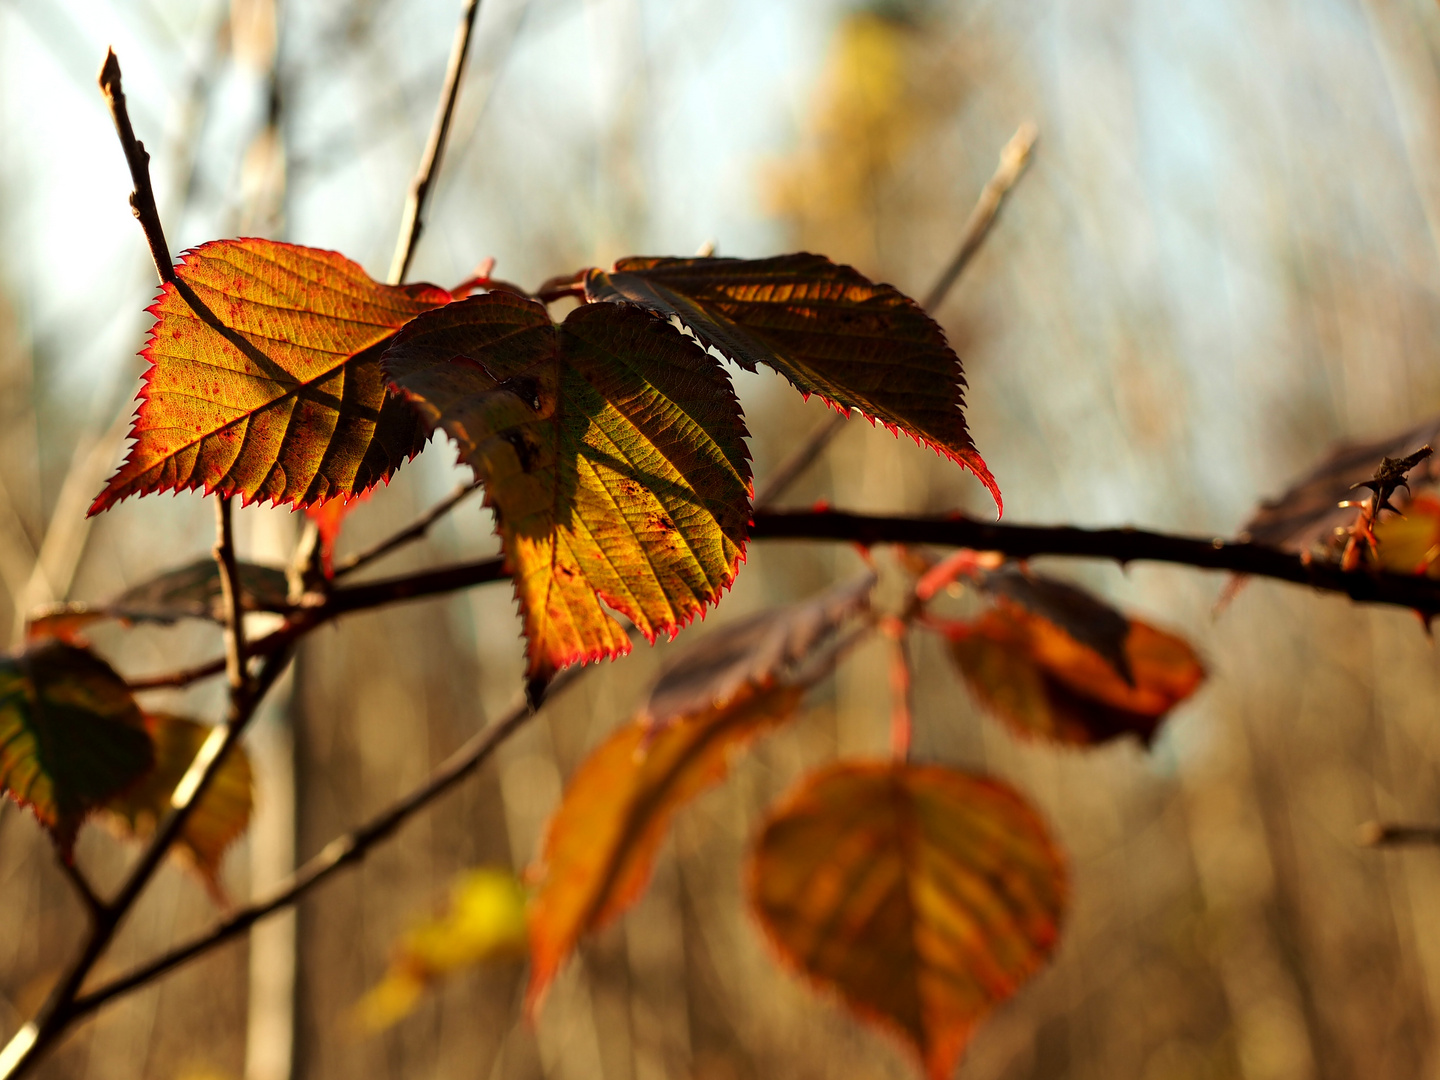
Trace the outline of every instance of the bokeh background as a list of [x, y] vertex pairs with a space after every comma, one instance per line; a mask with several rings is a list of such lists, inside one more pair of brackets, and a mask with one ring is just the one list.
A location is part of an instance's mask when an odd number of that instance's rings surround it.
[[[1034, 159], [990, 238], [938, 316], [967, 363], [971, 425], [1016, 521], [1119, 524], [1226, 535], [1337, 438], [1387, 434], [1440, 409], [1440, 7], [1431, 0], [893, 0], [485, 0], [449, 152], [412, 276], [453, 284], [491, 255], [501, 276], [524, 283], [628, 254], [824, 252], [920, 295], [947, 261], [1001, 146], [1027, 118], [1041, 131]], [[1074, 910], [1054, 964], [982, 1027], [958, 1072], [964, 1078], [1407, 1079], [1440, 1074], [1440, 857], [1429, 849], [1378, 853], [1355, 843], [1363, 820], [1440, 818], [1440, 681], [1434, 649], [1414, 618], [1257, 581], [1216, 614], [1223, 579], [1185, 569], [1058, 562], [1048, 565], [1198, 644], [1213, 675], [1147, 753], [1130, 743], [1082, 753], [1020, 743], [972, 705], [938, 645], [918, 645], [916, 755], [1006, 777], [1042, 806], [1073, 860]], [[120, 455], [155, 280], [125, 201], [129, 181], [94, 78], [107, 44], [116, 47], [174, 251], [218, 236], [259, 234], [344, 251], [382, 277], [437, 94], [459, 4], [443, 0], [0, 0], [0, 629], [14, 645], [22, 612], [51, 599], [99, 599], [209, 550], [213, 515], [195, 495], [134, 500], [89, 524], [82, 511]], [[520, 968], [504, 965], [448, 979], [408, 1018], [379, 1035], [356, 1029], [353, 1005], [383, 974], [394, 937], [439, 905], [462, 867], [527, 864], [567, 774], [635, 705], [665, 648], [609, 665], [544, 712], [491, 766], [297, 911], [103, 1011], [43, 1066], [46, 1078], [531, 1078], [628, 1080], [911, 1076], [900, 1052], [776, 969], [741, 903], [740, 862], [765, 807], [812, 764], [886, 748], [885, 650], [863, 653], [813, 697], [808, 715], [746, 756], [726, 785], [684, 811], [641, 906], [580, 950], [534, 1027], [519, 1019]], [[358, 617], [316, 635], [248, 744], [258, 772], [259, 820], [227, 860], [226, 888], [242, 899], [400, 792], [515, 699], [522, 664], [517, 618], [504, 585]], [[33, 820], [0, 802], [0, 1039], [21, 1025], [73, 948], [83, 917]], [[853, 421], [788, 499], [876, 511], [987, 511], [979, 485], [915, 447]], [[816, 591], [860, 564], [843, 546], [758, 544], [711, 624]], [[213, 919], [212, 903], [194, 879], [168, 869], [127, 926], [107, 971], [123, 968]], [[439, 443], [351, 517], [343, 543], [355, 549], [407, 520], [457, 483], [453, 451]], [[739, 376], [759, 476], [826, 417], [772, 376]], [[133, 674], [212, 656], [219, 633], [195, 629], [96, 633], [96, 645]], [[489, 516], [471, 502], [378, 573], [492, 552]], [[297, 528], [288, 511], [240, 513], [243, 555], [282, 562]], [[80, 861], [102, 881], [116, 881], [130, 853], [94, 826], [81, 835]], [[153, 703], [215, 716], [213, 686]]]

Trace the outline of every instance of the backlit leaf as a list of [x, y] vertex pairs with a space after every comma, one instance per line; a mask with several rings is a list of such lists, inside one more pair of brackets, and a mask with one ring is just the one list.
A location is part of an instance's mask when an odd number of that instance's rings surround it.
[[1431, 577], [1440, 577], [1440, 500], [1430, 494], [1421, 494], [1403, 505], [1403, 516], [1384, 515], [1373, 528], [1377, 543], [1372, 562], [1384, 570], [1395, 573], [1425, 574]]
[[978, 580], [986, 591], [1053, 623], [1075, 640], [1099, 653], [1128, 683], [1133, 681], [1125, 648], [1131, 624], [1121, 612], [1087, 591], [1065, 582], [1023, 570], [1013, 565], [981, 574]]
[[[172, 853], [199, 875], [218, 902], [225, 903], [219, 877], [224, 853], [248, 828], [253, 804], [253, 784], [250, 764], [242, 746], [233, 747], [215, 777], [188, 818]], [[172, 794], [213, 729], [194, 720], [163, 714], [148, 714], [144, 722], [154, 744], [155, 764], [142, 781], [105, 803], [108, 820], [122, 836], [143, 840], [151, 836], [157, 823], [168, 813]]]
[[640, 715], [650, 725], [661, 725], [714, 708], [721, 708], [744, 693], [768, 686], [783, 676], [806, 664], [846, 621], [866, 609], [876, 580], [873, 572], [799, 603], [767, 610], [723, 626], [694, 642], [659, 677]]
[[213, 241], [185, 253], [177, 267], [179, 284], [167, 284], [150, 310], [156, 318], [145, 354], [149, 362], [128, 458], [90, 508], [95, 514], [134, 494], [198, 488], [251, 501], [306, 504], [367, 490], [421, 450], [428, 433], [405, 403], [388, 394], [377, 360], [394, 332], [422, 312], [448, 302], [451, 294], [430, 285], [387, 286], [371, 280], [358, 265], [333, 252], [255, 239]]
[[1102, 655], [1053, 622], [1018, 605], [1004, 602], [972, 623], [949, 626], [951, 653], [976, 698], [1022, 735], [1073, 745], [1090, 745], [1132, 733], [1148, 745], [1167, 713], [1196, 690], [1206, 674], [1194, 651], [1184, 640], [1132, 619], [1123, 644], [1130, 680]]
[[602, 604], [626, 615], [647, 638], [674, 632], [713, 602], [732, 581], [748, 534], [750, 470], [740, 409], [723, 368], [671, 325], [637, 309], [618, 305], [583, 305], [556, 327], [543, 305], [503, 291], [458, 302], [414, 320], [386, 353], [385, 370], [431, 426], [445, 428], [485, 486], [486, 503], [494, 507], [525, 623], [531, 677], [545, 678], [564, 665], [627, 653], [630, 639]]
[[857, 1015], [898, 1035], [914, 1049], [933, 1080], [947, 1078], [979, 1021], [1038, 971], [1054, 949], [1067, 905], [1067, 876], [1062, 859], [1037, 813], [1017, 794], [1000, 782], [940, 767], [881, 762], [839, 764], [808, 778], [776, 809], [760, 837], [749, 868], [751, 903], [766, 933], [784, 960], [822, 987], [834, 990]]
[[621, 728], [591, 754], [572, 777], [561, 806], [550, 822], [538, 873], [539, 886], [530, 911], [531, 975], [527, 999], [533, 1009], [581, 936], [605, 925], [642, 896], [674, 811], [725, 777], [733, 752], [792, 716], [804, 691], [798, 687], [774, 687], [732, 702], [726, 709], [708, 711], [655, 730], [637, 722]]
[[0, 791], [30, 810], [52, 833], [67, 858], [80, 824], [93, 809], [137, 782], [153, 765], [153, 749], [140, 712], [123, 680], [105, 662], [89, 652], [57, 641], [46, 641], [17, 656], [0, 658]]
[[[114, 619], [129, 623], [155, 623], [167, 625], [188, 617], [223, 622], [221, 586], [217, 564], [213, 558], [205, 558], [131, 587], [105, 604], [65, 603], [38, 609], [27, 622], [27, 636], [32, 640], [49, 637], [73, 642], [85, 626], [103, 619]], [[241, 584], [241, 607], [247, 611], [282, 611], [288, 608], [288, 579], [283, 569], [242, 562], [238, 566]]]
[[834, 264], [823, 256], [802, 253], [755, 260], [720, 258], [679, 259], [638, 257], [619, 260], [612, 271], [589, 270], [583, 286], [590, 301], [624, 301], [681, 321], [704, 344], [751, 371], [763, 362], [781, 373], [804, 395], [816, 394], [842, 410], [856, 409], [893, 431], [902, 431], [968, 469], [987, 486], [999, 509], [1000, 491], [969, 435], [963, 412], [965, 383], [960, 360], [947, 343], [943, 330], [913, 301], [889, 285], [872, 283], [851, 267]]
[[449, 909], [440, 917], [420, 924], [405, 934], [396, 945], [386, 976], [361, 999], [355, 1012], [362, 1026], [374, 1032], [389, 1027], [412, 1011], [429, 985], [444, 975], [479, 964], [524, 958], [527, 948], [526, 895], [523, 886], [508, 869], [488, 867], [464, 871], [452, 887]]

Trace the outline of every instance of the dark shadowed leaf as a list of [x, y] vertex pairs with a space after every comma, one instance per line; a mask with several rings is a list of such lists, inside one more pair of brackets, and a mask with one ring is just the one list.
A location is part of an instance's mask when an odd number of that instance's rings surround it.
[[357, 1005], [356, 1016], [362, 1026], [371, 1032], [385, 1029], [412, 1012], [431, 983], [445, 975], [476, 965], [523, 958], [527, 948], [526, 893], [510, 869], [487, 867], [463, 871], [452, 886], [449, 908], [443, 915], [415, 926], [396, 943], [386, 975]]
[[150, 361], [127, 460], [90, 508], [93, 515], [134, 494], [198, 488], [251, 501], [307, 504], [364, 491], [386, 477], [423, 447], [428, 433], [405, 403], [389, 396], [377, 361], [393, 332], [422, 312], [449, 302], [451, 294], [430, 285], [387, 286], [371, 280], [358, 265], [333, 252], [255, 239], [214, 241], [185, 253], [177, 267], [179, 284], [167, 284], [150, 310], [156, 318], [144, 356]]
[[749, 869], [751, 904], [782, 959], [823, 988], [832, 990], [862, 1018], [900, 1036], [919, 1056], [932, 1080], [947, 1078], [981, 1018], [1036, 973], [1054, 949], [1067, 905], [1067, 876], [1062, 859], [1036, 812], [1017, 794], [1000, 782], [944, 768], [882, 762], [839, 764], [809, 777], [776, 808], [758, 841]]
[[123, 680], [103, 661], [87, 651], [49, 640], [17, 656], [0, 658], [0, 791], [27, 808], [50, 830], [67, 858], [79, 825], [93, 809], [137, 782], [153, 765], [153, 750], [141, 714]]
[[561, 806], [551, 821], [537, 872], [539, 884], [530, 912], [531, 976], [527, 999], [532, 1010], [582, 935], [605, 925], [642, 896], [675, 810], [725, 777], [732, 755], [759, 735], [788, 720], [796, 710], [804, 689], [796, 687], [774, 687], [733, 700], [726, 709], [708, 711], [655, 730], [637, 723], [622, 727], [589, 756], [572, 778]]
[[[1339, 502], [1364, 498], [1366, 493], [1352, 488], [1371, 478], [1384, 457], [1401, 458], [1440, 439], [1440, 416], [1392, 437], [1364, 442], [1345, 442], [1338, 444], [1308, 473], [1277, 498], [1264, 502], [1242, 529], [1241, 536], [1257, 543], [1298, 551], [1333, 552], [1338, 555], [1343, 539], [1339, 545], [1331, 543], [1336, 530], [1355, 524], [1356, 509], [1338, 507]], [[1440, 460], [1432, 456], [1410, 472], [1411, 485], [1417, 489], [1440, 481]]]
[[[248, 828], [253, 804], [253, 785], [250, 764], [242, 746], [232, 749], [187, 821], [171, 853], [200, 876], [216, 901], [226, 903], [220, 883], [221, 862], [226, 851]], [[190, 719], [163, 714], [150, 714], [144, 718], [154, 746], [155, 764], [142, 781], [107, 801], [104, 808], [113, 827], [124, 837], [143, 840], [152, 835], [157, 823], [169, 812], [171, 796], [214, 728]]]
[[639, 310], [619, 305], [583, 305], [556, 327], [543, 305], [501, 291], [471, 298], [420, 317], [400, 334], [385, 356], [386, 372], [431, 426], [445, 429], [485, 486], [486, 502], [494, 508], [525, 622], [530, 675], [544, 679], [562, 666], [628, 652], [630, 639], [604, 606], [626, 615], [647, 638], [674, 632], [716, 600], [733, 579], [748, 530], [750, 471], [741, 412], [723, 368], [674, 327]]
[[[216, 560], [207, 557], [134, 586], [104, 604], [68, 603], [41, 608], [32, 614], [27, 624], [27, 636], [33, 640], [49, 637], [70, 641], [87, 625], [102, 619], [115, 619], [130, 623], [171, 624], [187, 617], [223, 622], [221, 586]], [[284, 569], [240, 562], [241, 596], [242, 608], [247, 611], [282, 611], [288, 608], [288, 581]]]
[[744, 693], [768, 686], [804, 666], [849, 619], [867, 609], [876, 578], [872, 573], [855, 581], [845, 583], [800, 603], [763, 611], [715, 630], [687, 647], [681, 656], [662, 673], [642, 710], [641, 720], [655, 726], [724, 706]]
[[1091, 745], [1132, 733], [1148, 745], [1168, 712], [1197, 689], [1206, 672], [1188, 643], [1137, 620], [1128, 620], [1124, 649], [1131, 679], [1127, 680], [1105, 657], [1055, 623], [1016, 604], [1004, 602], [974, 622], [949, 625], [951, 654], [978, 700], [1021, 734], [1071, 745]]
[[804, 395], [816, 394], [843, 410], [855, 409], [893, 431], [902, 431], [973, 472], [985, 485], [1000, 508], [1000, 491], [969, 435], [963, 413], [965, 383], [960, 360], [948, 344], [941, 328], [913, 301], [889, 285], [874, 284], [850, 267], [834, 264], [822, 256], [802, 253], [761, 259], [635, 257], [619, 260], [612, 271], [590, 269], [583, 283], [588, 300], [632, 303], [680, 321], [704, 344], [751, 371], [763, 362], [781, 373]]

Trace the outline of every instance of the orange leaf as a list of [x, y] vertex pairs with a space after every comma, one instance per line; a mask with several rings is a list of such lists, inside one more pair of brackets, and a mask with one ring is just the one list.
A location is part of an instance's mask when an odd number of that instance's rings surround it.
[[835, 264], [821, 255], [801, 253], [762, 259], [632, 257], [620, 260], [610, 272], [592, 268], [585, 276], [584, 287], [588, 300], [631, 303], [682, 321], [707, 348], [714, 348], [749, 371], [764, 362], [785, 376], [803, 395], [817, 394], [843, 412], [853, 408], [894, 432], [902, 431], [971, 471], [986, 486], [1000, 509], [1001, 492], [969, 435], [962, 410], [965, 381], [960, 360], [947, 343], [943, 330], [913, 301], [889, 285], [872, 283], [851, 267]]
[[377, 360], [386, 342], [415, 315], [450, 301], [450, 294], [431, 285], [387, 286], [371, 280], [358, 265], [336, 253], [255, 239], [214, 241], [185, 253], [177, 267], [178, 283], [166, 284], [150, 311], [157, 317], [144, 355], [151, 362], [131, 435], [134, 441], [126, 461], [89, 509], [93, 515], [134, 494], [191, 489], [277, 503], [309, 504], [367, 490], [421, 450], [428, 434], [411, 409], [388, 394]]
[[1403, 516], [1385, 516], [1374, 524], [1374, 533], [1377, 543], [1373, 562], [1384, 570], [1396, 573], [1426, 574], [1431, 577], [1440, 577], [1440, 500], [1429, 494], [1421, 494], [1403, 506]]
[[1131, 679], [1127, 680], [1111, 661], [1055, 623], [1015, 604], [1005, 601], [972, 624], [950, 628], [951, 653], [975, 696], [1021, 734], [1071, 745], [1089, 745], [1133, 733], [1148, 745], [1168, 711], [1196, 691], [1206, 672], [1188, 643], [1138, 620], [1129, 620], [1123, 648]]
[[432, 427], [444, 427], [485, 486], [486, 503], [494, 507], [525, 623], [530, 676], [544, 680], [563, 666], [629, 652], [629, 637], [601, 603], [627, 616], [650, 641], [689, 622], [730, 585], [742, 554], [749, 522], [750, 469], [740, 408], [722, 366], [671, 325], [637, 309], [616, 305], [582, 305], [557, 328], [543, 305], [504, 291], [462, 300], [417, 319], [396, 338], [385, 357], [386, 372]]
[[337, 498], [320, 505], [306, 509], [306, 516], [315, 523], [320, 544], [323, 571], [327, 577], [333, 576], [333, 558], [335, 545], [339, 538], [343, 523], [355, 506], [369, 498], [370, 491], [356, 496]]
[[1067, 903], [1067, 877], [1061, 856], [1032, 807], [1002, 783], [941, 767], [888, 763], [846, 763], [810, 776], [775, 810], [758, 841], [749, 871], [751, 902], [766, 933], [784, 960], [821, 986], [835, 990], [858, 1016], [898, 1035], [913, 1048], [934, 1080], [947, 1077], [981, 1018], [1036, 973], [1054, 949]]
[[732, 753], [793, 716], [804, 690], [798, 687], [775, 687], [734, 701], [728, 708], [713, 710], [654, 730], [637, 723], [621, 728], [591, 754], [572, 778], [561, 806], [550, 823], [538, 871], [539, 886], [530, 910], [531, 974], [526, 1003], [534, 1010], [547, 987], [582, 935], [605, 925], [642, 896], [672, 816], [678, 808], [725, 777]]

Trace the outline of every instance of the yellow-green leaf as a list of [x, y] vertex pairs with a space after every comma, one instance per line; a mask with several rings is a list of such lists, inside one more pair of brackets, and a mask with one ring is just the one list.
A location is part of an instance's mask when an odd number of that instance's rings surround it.
[[464, 871], [452, 887], [449, 909], [442, 916], [414, 927], [398, 941], [385, 977], [357, 1004], [356, 1015], [362, 1026], [374, 1032], [390, 1026], [414, 1010], [425, 990], [440, 976], [478, 964], [523, 958], [527, 949], [526, 896], [523, 886], [508, 869], [486, 867]]
[[422, 312], [451, 301], [450, 294], [431, 285], [389, 286], [372, 281], [357, 264], [336, 253], [257, 239], [213, 241], [185, 253], [176, 269], [178, 282], [166, 284], [151, 311], [156, 318], [145, 354], [149, 362], [127, 460], [90, 507], [95, 514], [132, 495], [199, 488], [252, 501], [307, 504], [364, 491], [385, 478], [422, 448], [428, 434], [405, 403], [389, 396], [378, 364], [380, 352], [396, 330]]
[[[232, 749], [189, 817], [171, 853], [200, 876], [218, 902], [225, 902], [219, 878], [223, 856], [232, 843], [246, 831], [253, 807], [253, 779], [248, 757], [240, 745]], [[194, 720], [165, 714], [149, 714], [144, 719], [155, 749], [155, 765], [142, 781], [105, 803], [108, 818], [122, 836], [145, 840], [170, 808], [171, 796], [213, 729]]]
[[636, 723], [621, 728], [591, 754], [572, 778], [561, 805], [549, 825], [540, 865], [533, 872], [540, 883], [530, 910], [531, 974], [527, 1000], [533, 1009], [581, 936], [610, 922], [643, 894], [675, 810], [725, 777], [733, 753], [794, 714], [804, 689], [796, 687], [773, 687], [657, 729]]
[[0, 792], [29, 809], [50, 830], [67, 858], [80, 824], [92, 810], [139, 780], [153, 765], [153, 749], [140, 711], [123, 680], [102, 660], [88, 651], [56, 641], [46, 641], [17, 656], [0, 658]]
[[751, 904], [782, 959], [821, 986], [833, 990], [862, 1018], [896, 1034], [915, 1050], [932, 1080], [947, 1078], [979, 1021], [1038, 971], [1055, 947], [1068, 899], [1064, 862], [1037, 814], [1019, 795], [1000, 782], [946, 768], [883, 762], [839, 764], [808, 778], [776, 810], [759, 838], [750, 867]]
[[385, 355], [385, 371], [431, 426], [445, 429], [484, 484], [487, 503], [494, 507], [525, 623], [530, 675], [544, 679], [565, 665], [627, 653], [630, 639], [605, 607], [624, 614], [648, 638], [675, 631], [716, 600], [732, 580], [747, 537], [750, 473], [740, 409], [722, 366], [671, 325], [638, 309], [617, 305], [583, 305], [556, 327], [542, 305], [503, 291], [459, 301], [418, 318], [400, 333]]

